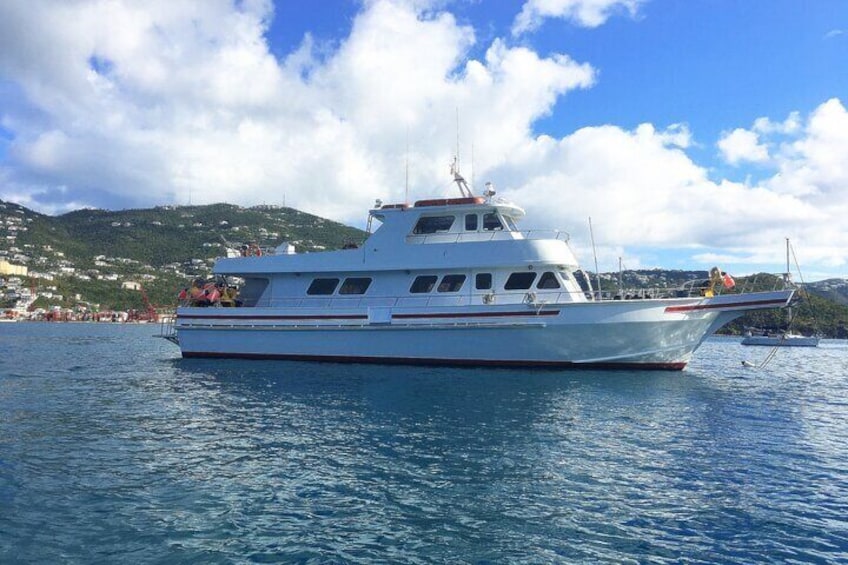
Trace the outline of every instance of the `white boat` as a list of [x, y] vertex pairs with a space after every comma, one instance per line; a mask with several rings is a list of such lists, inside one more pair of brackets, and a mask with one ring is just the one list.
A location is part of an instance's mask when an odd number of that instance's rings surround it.
[[359, 248], [303, 254], [290, 253], [218, 259], [213, 270], [218, 277], [241, 278], [238, 302], [216, 301], [214, 306], [183, 305], [177, 308], [175, 323], [163, 336], [179, 344], [183, 357], [275, 359], [484, 366], [557, 367], [624, 367], [682, 370], [700, 344], [719, 328], [750, 310], [785, 307], [793, 296], [794, 289], [747, 293], [722, 293], [720, 288], [631, 300], [596, 299], [601, 293], [586, 292], [577, 280], [582, 274], [564, 232], [522, 232], [516, 227], [525, 210], [496, 196], [488, 183], [485, 196], [473, 196], [461, 176], [453, 172], [463, 197], [376, 206], [369, 212], [369, 238]]
[[763, 330], [750, 329], [746, 332], [741, 345], [777, 346], [818, 347], [820, 339], [818, 336], [805, 336], [800, 334], [784, 331], [771, 332]]
[[[794, 332], [790, 329], [793, 321], [792, 306], [787, 309], [787, 320], [786, 327], [782, 329], [745, 328], [745, 333], [741, 344], [748, 346], [817, 347], [820, 341], [820, 336], [805, 336]], [[791, 246], [789, 238], [786, 238], [786, 270], [783, 274], [784, 281], [786, 286], [794, 286], [791, 281], [791, 275], [790, 258]]]

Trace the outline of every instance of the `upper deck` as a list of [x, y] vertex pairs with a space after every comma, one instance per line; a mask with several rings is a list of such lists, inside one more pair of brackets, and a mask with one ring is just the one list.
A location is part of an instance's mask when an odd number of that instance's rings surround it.
[[420, 200], [411, 205], [378, 203], [369, 213], [368, 228], [378, 225], [360, 248], [308, 254], [222, 259], [215, 266], [215, 273], [237, 275], [303, 272], [359, 272], [397, 270], [456, 269], [481, 267], [504, 268], [522, 268], [552, 265], [561, 270], [578, 269], [577, 261], [568, 245], [568, 234], [552, 230], [527, 232], [518, 229], [517, 224], [525, 215], [524, 209], [510, 202], [494, 197], [494, 191], [489, 189], [486, 197], [473, 196]]
[[462, 242], [523, 239], [526, 235], [517, 228], [517, 223], [525, 214], [523, 209], [505, 200], [479, 197], [421, 200], [410, 206], [404, 204], [383, 205], [378, 201], [377, 206], [369, 212], [369, 229], [375, 220], [381, 224], [372, 236], [385, 237], [387, 234], [410, 244], [445, 243], [458, 243]]

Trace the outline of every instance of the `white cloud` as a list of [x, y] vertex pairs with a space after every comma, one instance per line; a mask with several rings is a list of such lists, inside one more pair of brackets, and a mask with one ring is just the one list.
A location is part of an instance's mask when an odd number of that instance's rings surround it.
[[717, 143], [724, 159], [730, 164], [735, 165], [744, 162], [764, 162], [768, 160], [769, 156], [767, 147], [761, 144], [757, 133], [746, 129], [738, 128], [729, 133], [725, 133]]
[[513, 35], [519, 35], [533, 30], [539, 27], [546, 18], [555, 18], [568, 20], [582, 27], [593, 28], [602, 25], [615, 13], [626, 11], [632, 16], [636, 14], [640, 5], [645, 0], [527, 0], [524, 4], [520, 13], [515, 19], [512, 30]]
[[765, 184], [769, 190], [784, 194], [809, 195], [811, 200], [828, 207], [841, 207], [845, 210], [848, 181], [848, 112], [841, 102], [834, 98], [822, 104], [810, 116], [799, 138], [782, 146], [778, 173]]
[[761, 117], [755, 120], [752, 130], [761, 134], [778, 134], [791, 135], [799, 132], [802, 127], [800, 113], [796, 111], [791, 113], [783, 122], [775, 122], [766, 117]]
[[[532, 147], [523, 153], [532, 156], [523, 162], [513, 161], [504, 176], [516, 179], [516, 188], [505, 192], [528, 207], [536, 221], [557, 225], [583, 226], [589, 216], [593, 217], [608, 241], [627, 242], [631, 245], [684, 246], [714, 245], [732, 247], [739, 244], [739, 234], [746, 234], [746, 244], [767, 243], [775, 237], [774, 226], [821, 219], [821, 215], [815, 208], [792, 196], [772, 194], [761, 187], [753, 187], [725, 181], [716, 183], [708, 179], [706, 170], [694, 163], [674, 141], [675, 137], [644, 123], [631, 132], [614, 126], [584, 128], [560, 140], [541, 139], [528, 142]], [[531, 172], [521, 181], [522, 172]]]
[[[362, 225], [366, 208], [376, 199], [403, 200], [408, 138], [411, 199], [454, 193], [446, 173], [454, 150], [458, 109], [465, 173], [479, 182], [494, 180], [500, 193], [528, 207], [528, 227], [572, 229], [576, 246], [586, 248], [586, 218], [592, 216], [599, 242], [609, 256], [648, 248], [687, 249], [693, 260], [718, 258], [779, 263], [783, 237], [789, 236], [822, 271], [848, 266], [848, 239], [843, 226], [848, 213], [848, 114], [839, 99], [828, 100], [806, 117], [794, 112], [781, 122], [764, 117], [723, 137], [719, 144], [728, 158], [773, 167], [774, 176], [752, 183], [715, 180], [687, 154], [694, 138], [686, 125], [656, 126], [647, 123], [630, 130], [612, 125], [584, 128], [559, 138], [533, 134], [533, 125], [573, 90], [593, 86], [596, 70], [563, 54], [544, 56], [499, 38], [484, 46], [482, 59], [469, 58], [478, 41], [475, 30], [429, 4], [381, 0], [366, 3], [353, 22], [351, 33], [330, 50], [319, 51], [308, 35], [298, 49], [280, 61], [271, 54], [264, 35], [273, 10], [269, 3], [211, 0], [202, 4], [162, 0], [130, 5], [103, 0], [51, 1], [0, 4], [0, 79], [15, 87], [0, 90], [0, 124], [14, 136], [0, 160], [0, 196], [49, 213], [83, 206], [120, 207], [192, 202], [285, 203], [337, 220]], [[635, 12], [638, 2], [591, 4], [606, 18], [615, 7]], [[474, 143], [474, 171], [467, 163]]]
[[0, 11], [0, 72], [20, 85], [34, 111], [4, 116], [15, 136], [6, 163], [17, 184], [35, 186], [30, 203], [55, 208], [49, 189], [39, 197], [40, 186], [68, 185], [67, 201], [110, 206], [124, 206], [187, 200], [190, 191], [194, 203], [226, 200], [241, 203], [281, 201], [342, 220], [360, 220], [361, 210], [377, 196], [401, 197], [406, 136], [409, 136], [412, 182], [430, 188], [442, 185], [456, 135], [457, 109], [482, 153], [507, 156], [528, 132], [533, 121], [549, 113], [557, 99], [570, 90], [591, 86], [595, 70], [560, 54], [543, 58], [527, 48], [514, 48], [497, 39], [486, 51], [485, 61], [467, 60], [476, 39], [472, 27], [459, 25], [448, 12], [417, 12], [404, 2], [373, 1], [355, 19], [351, 33], [332, 53], [316, 56], [310, 39], [282, 62], [271, 56], [263, 35], [272, 8], [264, 2], [234, 6], [223, 0], [205, 4], [157, 2], [134, 6], [91, 0], [68, 4], [43, 0], [30, 5], [4, 4]]

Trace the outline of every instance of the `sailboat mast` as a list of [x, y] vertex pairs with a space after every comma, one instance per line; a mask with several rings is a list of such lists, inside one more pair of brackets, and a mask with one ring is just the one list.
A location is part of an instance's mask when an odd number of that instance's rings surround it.
[[786, 266], [785, 277], [788, 282], [791, 276], [790, 263], [790, 241], [788, 237], [784, 239], [786, 239]]

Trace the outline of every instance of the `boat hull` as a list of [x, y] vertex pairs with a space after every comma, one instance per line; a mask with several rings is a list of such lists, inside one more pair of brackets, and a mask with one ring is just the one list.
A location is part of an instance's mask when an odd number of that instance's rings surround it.
[[792, 295], [791, 290], [753, 295], [731, 295], [715, 298], [617, 301], [490, 307], [473, 307], [441, 311], [402, 309], [351, 310], [329, 313], [325, 310], [201, 308], [183, 308], [177, 312], [176, 330], [183, 357], [319, 360], [328, 361], [441, 365], [533, 367], [683, 369], [698, 346], [718, 328], [751, 309], [784, 305]]

